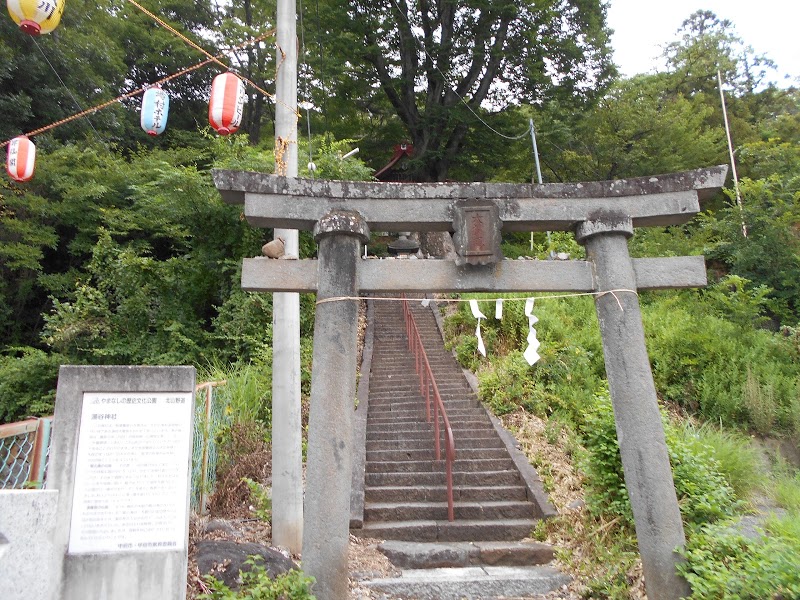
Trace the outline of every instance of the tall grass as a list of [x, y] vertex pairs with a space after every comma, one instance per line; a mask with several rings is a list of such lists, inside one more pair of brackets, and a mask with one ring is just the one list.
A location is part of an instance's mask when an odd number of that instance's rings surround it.
[[733, 430], [724, 430], [708, 425], [697, 427], [687, 423], [683, 428], [683, 436], [710, 450], [712, 457], [716, 460], [719, 472], [723, 475], [738, 497], [742, 499], [748, 499], [762, 488], [765, 465], [762, 461], [761, 455], [748, 436]]
[[226, 385], [221, 385], [215, 388], [215, 397], [226, 406], [226, 410], [234, 423], [249, 423], [258, 422], [268, 427], [271, 422], [271, 369], [269, 363], [263, 364], [226, 364], [214, 361], [201, 370], [198, 376], [198, 381], [226, 381]]

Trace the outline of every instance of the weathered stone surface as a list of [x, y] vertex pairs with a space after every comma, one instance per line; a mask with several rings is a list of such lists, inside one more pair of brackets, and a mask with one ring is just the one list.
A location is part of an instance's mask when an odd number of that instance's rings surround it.
[[681, 173], [606, 182], [589, 182], [573, 184], [385, 184], [281, 178], [263, 174], [222, 171], [214, 172], [215, 182], [225, 202], [245, 203], [245, 216], [253, 226], [310, 230], [329, 210], [340, 209], [359, 212], [373, 229], [393, 231], [451, 231], [456, 203], [466, 199], [490, 199], [496, 204], [504, 231], [567, 231], [597, 212], [611, 209], [631, 216], [634, 226], [651, 226], [684, 223], [700, 210], [699, 199], [714, 193], [723, 185], [727, 167], [722, 166]]
[[454, 208], [454, 216], [453, 225], [454, 233], [453, 240], [457, 255], [455, 262], [457, 266], [470, 265], [487, 265], [494, 264], [502, 260], [501, 243], [501, 223], [497, 206], [494, 202], [487, 200], [473, 201], [458, 202]]
[[297, 564], [276, 550], [259, 544], [228, 541], [206, 540], [197, 543], [196, 561], [201, 575], [211, 574], [232, 589], [238, 589], [240, 581], [240, 571], [249, 571], [252, 567], [245, 562], [252, 556], [258, 556], [264, 559], [262, 564], [272, 579], [281, 574], [297, 568]]
[[56, 600], [61, 582], [63, 554], [54, 542], [54, 531], [56, 527], [56, 513], [59, 494], [58, 490], [0, 490], [0, 597], [4, 600]]
[[476, 567], [424, 570], [407, 570], [399, 577], [382, 579], [365, 582], [371, 590], [380, 591], [399, 598], [414, 598], [420, 600], [463, 600], [511, 597], [518, 598], [522, 597], [529, 598], [555, 590], [571, 581], [569, 577], [550, 567], [535, 566], [531, 567]]
[[207, 533], [221, 532], [232, 537], [241, 537], [242, 534], [236, 530], [230, 522], [223, 519], [210, 519], [203, 529]]
[[468, 565], [471, 548], [470, 544], [466, 543], [441, 544], [435, 543], [422, 543], [395, 541], [385, 541], [378, 545], [378, 549], [387, 557], [394, 566], [406, 569], [426, 569], [448, 567], [463, 567]]
[[64, 558], [62, 600], [140, 600], [154, 598], [161, 600], [178, 600], [185, 597], [187, 571], [189, 485], [185, 486], [186, 520], [184, 524], [184, 542], [173, 550], [150, 551], [102, 552], [79, 554], [67, 554], [73, 502], [78, 443], [84, 392], [145, 392], [150, 391], [195, 393], [195, 369], [190, 367], [122, 366], [64, 366], [60, 368], [57, 390], [50, 463], [48, 470], [47, 487], [59, 491], [54, 542], [58, 550]]
[[[359, 260], [357, 267], [357, 287], [361, 293], [391, 293], [400, 290], [423, 293], [430, 292], [448, 293], [468, 291], [523, 292], [531, 291], [548, 292], [595, 292], [595, 284], [590, 262], [584, 261], [505, 260], [493, 266], [471, 266], [457, 267], [452, 260]], [[259, 257], [243, 259], [242, 288], [246, 291], [269, 291], [316, 292], [318, 285], [318, 260], [279, 261]], [[702, 256], [685, 257], [639, 258], [632, 260], [638, 289], [673, 289], [706, 285], [705, 263]]]
[[535, 542], [475, 542], [475, 546], [478, 551], [477, 563], [486, 565], [501, 566], [529, 566], [549, 563], [554, 557], [554, 549], [551, 545]]

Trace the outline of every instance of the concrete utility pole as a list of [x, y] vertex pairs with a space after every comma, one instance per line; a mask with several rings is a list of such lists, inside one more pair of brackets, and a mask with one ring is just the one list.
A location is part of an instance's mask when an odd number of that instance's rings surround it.
[[[295, 553], [302, 552], [303, 518], [301, 394], [300, 347], [300, 316], [299, 295], [295, 293], [273, 293], [272, 445], [272, 543]], [[295, 0], [277, 0], [277, 60], [278, 68], [276, 84], [276, 173], [296, 178], [298, 172], [297, 133], [297, 48]], [[298, 230], [274, 229], [274, 238], [283, 237], [286, 257], [299, 258]]]

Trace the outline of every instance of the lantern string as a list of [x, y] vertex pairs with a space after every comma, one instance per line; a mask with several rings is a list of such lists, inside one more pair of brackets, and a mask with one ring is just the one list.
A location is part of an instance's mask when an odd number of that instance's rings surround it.
[[[134, 0], [128, 0], [128, 2], [158, 23], [160, 25], [217, 64], [226, 70], [231, 72], [247, 84], [251, 86], [265, 96], [283, 105], [295, 114], [298, 120], [302, 117], [296, 107], [292, 107], [277, 99], [275, 95], [268, 92], [249, 79], [236, 72], [231, 71], [231, 67], [212, 55], [207, 51], [150, 11], [138, 3]], [[280, 64], [276, 67], [276, 71], [280, 68]]]
[[[166, 76], [153, 83], [133, 91], [126, 93], [115, 98], [40, 128], [24, 134], [28, 138], [45, 132], [108, 107], [114, 104], [141, 94], [145, 92], [149, 87], [157, 86], [196, 70], [213, 62], [212, 57], [182, 70], [176, 73]], [[248, 40], [221, 53], [217, 56], [224, 56], [229, 53], [259, 42], [270, 36], [275, 35], [276, 30], [272, 29], [255, 38]], [[8, 145], [12, 140], [8, 140], [0, 144], [0, 150]]]

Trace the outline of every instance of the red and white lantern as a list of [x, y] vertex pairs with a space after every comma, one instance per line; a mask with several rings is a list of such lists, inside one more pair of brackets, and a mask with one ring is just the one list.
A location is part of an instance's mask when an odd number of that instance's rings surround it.
[[226, 135], [236, 132], [241, 124], [245, 94], [245, 89], [243, 81], [233, 73], [228, 72], [218, 75], [213, 79], [209, 107], [209, 124], [221, 135]]
[[36, 149], [34, 144], [26, 136], [20, 136], [13, 139], [9, 144], [8, 148], [6, 166], [7, 172], [12, 179], [19, 182], [29, 181], [33, 177], [35, 165], [35, 159]]

